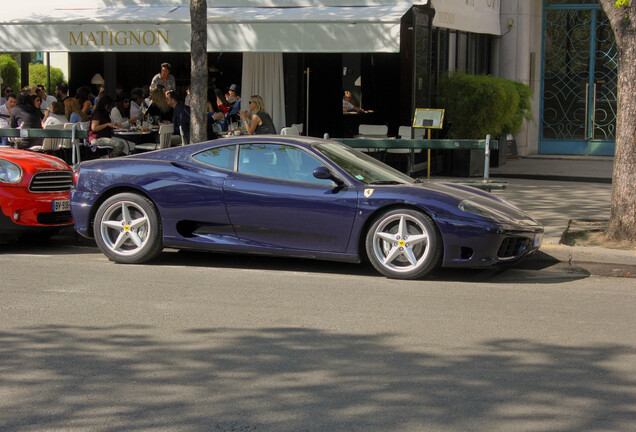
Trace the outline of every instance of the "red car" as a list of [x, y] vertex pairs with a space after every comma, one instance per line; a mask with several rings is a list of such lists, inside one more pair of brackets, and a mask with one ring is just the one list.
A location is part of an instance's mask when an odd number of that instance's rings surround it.
[[57, 157], [25, 150], [21, 150], [5, 147], [0, 147], [0, 240], [13, 239], [23, 234], [31, 233], [44, 236], [54, 233], [58, 228], [73, 225], [69, 201], [70, 190], [74, 183], [74, 174], [71, 168], [63, 161]]

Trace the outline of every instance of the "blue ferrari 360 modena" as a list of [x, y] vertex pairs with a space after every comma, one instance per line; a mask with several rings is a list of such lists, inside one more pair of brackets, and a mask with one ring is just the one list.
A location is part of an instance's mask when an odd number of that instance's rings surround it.
[[437, 267], [481, 267], [516, 261], [539, 249], [544, 228], [520, 209], [488, 193], [466, 185], [436, 182], [419, 182], [363, 153], [337, 142], [311, 138], [261, 135], [224, 139], [111, 159], [102, 159], [81, 163], [71, 198], [71, 208], [77, 231], [85, 237], [94, 237], [101, 251], [111, 260], [122, 263], [142, 263], [155, 258], [164, 248], [189, 249], [262, 254], [355, 262], [368, 259], [378, 271], [391, 278], [412, 279], [422, 277]]

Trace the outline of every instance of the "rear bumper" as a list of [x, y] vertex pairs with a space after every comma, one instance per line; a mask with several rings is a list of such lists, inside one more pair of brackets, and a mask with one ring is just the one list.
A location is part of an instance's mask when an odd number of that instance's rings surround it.
[[91, 209], [94, 203], [95, 203], [96, 195], [92, 193], [78, 191], [75, 189], [71, 191], [71, 212], [73, 216], [76, 232], [86, 238], [93, 238], [93, 233], [91, 215]]

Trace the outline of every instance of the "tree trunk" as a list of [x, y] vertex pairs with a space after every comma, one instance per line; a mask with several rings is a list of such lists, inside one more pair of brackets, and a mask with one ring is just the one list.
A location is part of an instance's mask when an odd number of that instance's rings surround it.
[[605, 235], [608, 240], [619, 241], [629, 241], [636, 246], [636, 79], [636, 6], [633, 0], [630, 5], [618, 8], [614, 7], [615, 0], [599, 0], [609, 19], [616, 38], [616, 43], [618, 54], [617, 115], [614, 172], [609, 225]]
[[191, 27], [191, 79], [190, 92], [191, 96], [190, 101], [191, 117], [190, 142], [195, 143], [207, 140], [207, 107], [208, 73], [207, 36], [207, 0], [191, 0], [190, 5]]

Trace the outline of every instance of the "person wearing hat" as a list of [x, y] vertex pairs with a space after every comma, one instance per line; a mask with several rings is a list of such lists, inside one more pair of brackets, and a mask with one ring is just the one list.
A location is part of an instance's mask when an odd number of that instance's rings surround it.
[[238, 121], [240, 113], [241, 103], [240, 89], [236, 84], [232, 84], [229, 88], [228, 91], [230, 98], [234, 98], [234, 102], [230, 109], [224, 115], [222, 111], [220, 111], [214, 114], [213, 117], [216, 123], [220, 125], [223, 131], [227, 131], [229, 123], [233, 121]]
[[240, 89], [236, 84], [233, 84], [229, 87], [228, 92], [231, 98], [233, 98], [234, 102], [231, 108], [228, 112], [226, 116], [227, 118], [231, 119], [231, 116], [238, 116], [240, 111], [241, 106], [241, 102]]
[[236, 84], [232, 84], [228, 89], [228, 92], [226, 97], [229, 103], [234, 103], [240, 96], [237, 95], [238, 86]]

